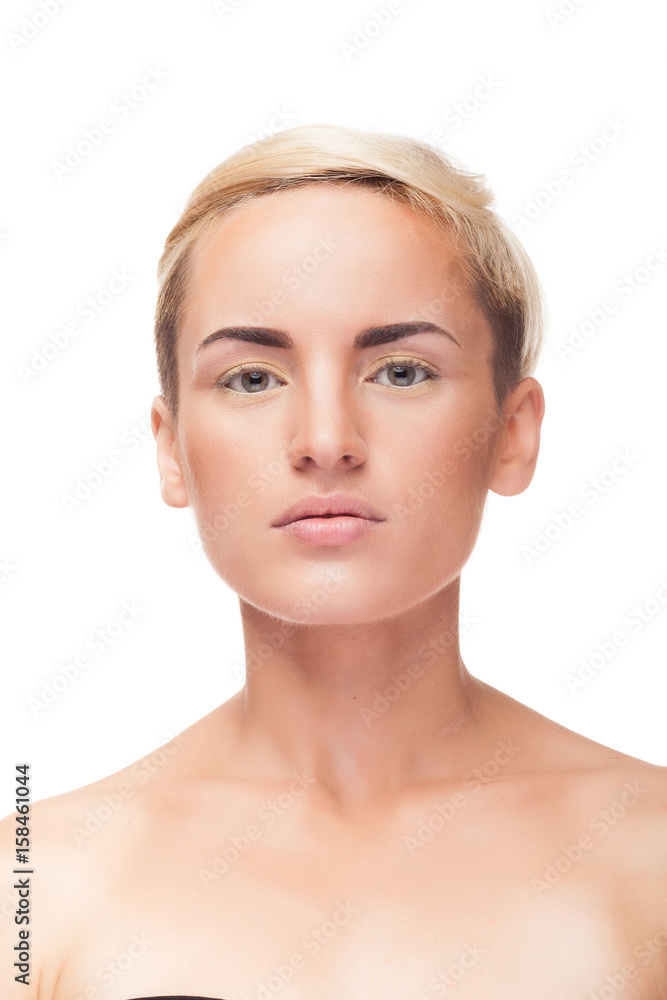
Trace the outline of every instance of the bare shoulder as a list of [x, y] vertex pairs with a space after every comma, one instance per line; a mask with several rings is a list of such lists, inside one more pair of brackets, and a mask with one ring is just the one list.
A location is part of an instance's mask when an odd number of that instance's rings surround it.
[[107, 878], [109, 869], [104, 863], [114, 856], [120, 861], [128, 850], [134, 851], [145, 836], [150, 836], [162, 815], [197, 777], [196, 765], [189, 753], [193, 738], [192, 733], [200, 723], [122, 769], [80, 788], [36, 802], [32, 808], [34, 836], [48, 870], [52, 870], [49, 862], [57, 857], [59, 870], [63, 871], [69, 865], [84, 873], [88, 881], [94, 871]]
[[591, 804], [595, 806], [591, 813], [589, 824], [598, 841], [608, 837], [618, 858], [620, 871], [624, 875], [628, 902], [632, 898], [663, 927], [667, 927], [667, 767], [655, 765], [627, 755], [609, 751], [610, 756], [603, 759], [600, 769], [592, 772], [585, 783], [591, 794]]
[[226, 732], [219, 708], [169, 741], [118, 771], [77, 789], [35, 802], [31, 810], [35, 840], [46, 854], [44, 861], [57, 856], [60, 870], [69, 863], [89, 876], [91, 868], [104, 873], [109, 871], [100, 865], [114, 854], [120, 861], [128, 851], [135, 851], [146, 837], [152, 836], [156, 825], [161, 823], [166, 813], [176, 814], [177, 808], [186, 804], [190, 809], [197, 803], [199, 787], [213, 774], [211, 746], [216, 745], [215, 761], [219, 762], [226, 752]]
[[652, 929], [664, 934], [667, 945], [667, 767], [653, 764], [593, 741], [517, 703], [516, 711], [510, 713], [528, 753], [515, 755], [519, 766], [525, 766], [526, 809], [532, 803], [563, 841], [556, 858], [564, 869], [576, 857], [587, 862], [580, 870], [596, 872], [609, 895], [627, 915], [628, 924], [637, 936]]
[[608, 905], [622, 915], [622, 925], [632, 954], [643, 964], [649, 963], [654, 975], [667, 976], [667, 769], [626, 755], [609, 751], [609, 755], [604, 754], [598, 764], [579, 779], [580, 843], [586, 858], [601, 875], [599, 882]]
[[[52, 995], [62, 958], [69, 951], [69, 931], [90, 913], [100, 923], [107, 917], [98, 902], [122, 897], [124, 881], [136, 873], [137, 858], [148, 857], [166, 813], [174, 813], [174, 801], [182, 799], [190, 777], [196, 777], [197, 754], [187, 753], [198, 738], [196, 732], [204, 720], [124, 769], [85, 786], [31, 803], [27, 820], [30, 841], [28, 865], [17, 864], [17, 819], [14, 813], [0, 821], [0, 854], [2, 861], [0, 896], [3, 902], [0, 932], [4, 983], [13, 983], [15, 970], [3, 968], [12, 964], [15, 944], [20, 943], [19, 930], [26, 930], [22, 940], [31, 946], [36, 909], [38, 914], [34, 936], [39, 938], [39, 948], [30, 952], [30, 975], [20, 992], [28, 1000]], [[16, 909], [20, 905], [21, 877], [25, 882], [29, 907], [32, 893], [39, 906], [28, 910], [24, 924], [15, 923]], [[14, 871], [25, 867], [25, 875]]]

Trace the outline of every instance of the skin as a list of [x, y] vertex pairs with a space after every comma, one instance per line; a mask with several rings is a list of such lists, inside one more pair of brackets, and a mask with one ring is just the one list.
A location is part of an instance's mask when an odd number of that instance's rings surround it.
[[[220, 577], [239, 595], [248, 670], [243, 689], [156, 754], [94, 784], [35, 805], [33, 822], [40, 913], [35, 915], [33, 977], [21, 996], [106, 1000], [183, 993], [238, 1000], [279, 995], [286, 1000], [501, 997], [506, 1000], [612, 997], [651, 1000], [667, 997], [666, 771], [599, 745], [552, 722], [470, 675], [459, 653], [459, 577], [475, 543], [489, 489], [508, 497], [526, 490], [535, 470], [544, 405], [542, 389], [532, 376], [523, 380], [496, 411], [490, 369], [491, 331], [457, 268], [456, 258], [422, 217], [372, 192], [319, 184], [268, 195], [214, 225], [195, 250], [189, 298], [179, 339], [179, 418], [176, 424], [160, 396], [151, 410], [163, 500], [172, 507], [192, 506], [208, 558]], [[344, 546], [306, 546], [271, 527], [288, 506], [305, 495], [341, 490], [362, 497], [385, 518], [370, 534]], [[437, 322], [458, 340], [431, 331], [359, 351], [352, 348], [353, 337], [369, 327], [416, 319]], [[197, 350], [209, 333], [231, 325], [266, 325], [290, 333], [290, 350], [222, 340]], [[407, 365], [407, 358], [433, 366], [443, 376], [406, 387], [390, 383], [388, 365]], [[226, 391], [217, 383], [245, 363], [275, 375], [260, 392], [243, 394], [240, 376]], [[284, 274], [310, 257], [320, 236], [336, 246], [294, 289], [285, 288]], [[8, 920], [0, 929], [8, 983], [16, 928]], [[437, 489], [410, 506], [411, 492], [445, 468]], [[279, 288], [284, 295], [258, 323], [257, 310]], [[3, 823], [9, 867], [13, 854], [14, 820]]]

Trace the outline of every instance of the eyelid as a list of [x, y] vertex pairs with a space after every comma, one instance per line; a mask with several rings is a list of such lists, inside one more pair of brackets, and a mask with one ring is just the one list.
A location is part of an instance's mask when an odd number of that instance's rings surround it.
[[225, 374], [215, 381], [215, 385], [222, 388], [228, 388], [225, 384], [237, 375], [241, 374], [248, 371], [253, 372], [266, 372], [281, 382], [285, 382], [274, 371], [263, 363], [258, 364], [246, 363], [235, 368]]
[[442, 377], [437, 368], [422, 359], [406, 356], [395, 356], [389, 359], [379, 359], [369, 377], [371, 377], [381, 370], [386, 367], [400, 366], [405, 365], [424, 369], [435, 379]]
[[[434, 379], [438, 379], [442, 377], [437, 368], [422, 359], [409, 356], [394, 356], [390, 358], [379, 359], [367, 377], [371, 378], [384, 368], [389, 367], [406, 365], [423, 369]], [[236, 376], [248, 371], [253, 372], [267, 372], [280, 382], [285, 382], [273, 370], [264, 363], [254, 364], [250, 362], [235, 368], [221, 376], [215, 383], [219, 388], [227, 389], [226, 383]]]

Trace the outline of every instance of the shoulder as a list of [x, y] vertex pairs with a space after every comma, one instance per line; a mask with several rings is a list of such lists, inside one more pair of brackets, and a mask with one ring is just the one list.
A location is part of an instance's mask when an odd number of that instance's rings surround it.
[[619, 924], [631, 955], [643, 965], [650, 963], [651, 971], [662, 983], [667, 975], [667, 768], [619, 754], [597, 773], [589, 774], [583, 783], [587, 803], [580, 801], [581, 829], [588, 837], [585, 854], [591, 856], [591, 867], [598, 872], [601, 897], [609, 910], [619, 914]]
[[560, 833], [566, 831], [570, 839], [564, 845], [572, 855], [586, 859], [586, 866], [610, 905], [624, 913], [629, 936], [667, 931], [667, 767], [653, 764], [593, 741], [554, 723], [552, 728], [543, 728], [544, 741], [538, 759], [538, 766], [530, 785], [535, 788], [537, 778], [542, 777], [542, 785], [537, 797], [549, 806], [542, 815], [549, 816]]
[[[0, 820], [0, 898], [2, 902], [0, 922], [0, 963], [9, 965], [2, 981], [13, 983], [15, 972], [10, 970], [20, 930], [25, 930], [31, 953], [29, 983], [21, 991], [27, 1000], [51, 995], [55, 975], [68, 948], [68, 932], [90, 916], [104, 923], [100, 902], [122, 894], [123, 879], [136, 870], [136, 857], [148, 855], [166, 815], [173, 815], [175, 801], [184, 797], [192, 764], [179, 759], [179, 753], [188, 743], [188, 731], [118, 772], [83, 787], [31, 803], [26, 819], [20, 818], [29, 835], [28, 863], [17, 862], [17, 812]], [[24, 893], [27, 903], [19, 904], [19, 880], [26, 882]], [[15, 920], [18, 905], [26, 910], [20, 925]], [[39, 937], [39, 949], [31, 945]]]
[[49, 854], [45, 861], [57, 854], [61, 867], [69, 862], [84, 869], [89, 877], [91, 867], [103, 872], [100, 864], [112, 855], [122, 856], [127, 847], [133, 847], [151, 832], [163, 813], [196, 777], [191, 761], [183, 750], [188, 748], [189, 739], [187, 731], [122, 769], [78, 789], [36, 802], [32, 810], [35, 838]]
[[660, 832], [664, 835], [667, 822], [667, 767], [656, 765], [624, 753], [549, 721], [542, 731], [541, 755], [538, 759], [545, 769], [547, 778], [553, 780], [555, 789], [561, 788], [564, 802], [600, 842], [612, 833], [619, 847], [631, 844], [635, 835], [656, 839], [656, 848], [660, 842]]
[[600, 773], [589, 778], [588, 785], [593, 792], [591, 816], [589, 824], [597, 842], [608, 841], [619, 862], [620, 872], [625, 880], [625, 890], [629, 900], [634, 894], [647, 907], [655, 909], [655, 919], [660, 921], [663, 928], [667, 923], [667, 767], [654, 765], [635, 758], [618, 755], [618, 759], [611, 761]]
[[548, 840], [556, 838], [573, 854], [579, 856], [577, 844], [581, 844], [581, 856], [586, 858], [585, 870], [596, 871], [601, 881], [629, 914], [663, 929], [667, 928], [667, 768], [641, 760], [583, 736], [504, 695], [499, 698], [494, 694], [493, 706], [498, 716], [503, 719], [505, 732], [513, 735], [517, 750], [506, 770], [508, 777], [515, 776], [513, 806], [522, 815], [537, 822]]

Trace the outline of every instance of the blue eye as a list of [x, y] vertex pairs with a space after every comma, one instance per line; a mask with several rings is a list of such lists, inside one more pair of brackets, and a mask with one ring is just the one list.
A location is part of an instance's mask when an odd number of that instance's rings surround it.
[[[431, 379], [438, 379], [442, 376], [429, 364], [414, 358], [402, 358], [380, 365], [367, 380], [391, 387], [410, 387]], [[277, 385], [286, 384], [271, 372], [255, 365], [248, 364], [215, 382], [216, 387], [247, 395], [266, 392], [276, 386], [269, 383], [272, 378]], [[377, 375], [386, 371], [389, 381], [378, 381]], [[234, 380], [240, 380], [240, 384], [234, 385]], [[424, 377], [417, 377], [420, 371]]]
[[[229, 388], [233, 391], [242, 394], [250, 394], [260, 392], [266, 389], [268, 380], [272, 378], [277, 382], [281, 382], [276, 376], [266, 370], [249, 365], [245, 368], [237, 370], [236, 372], [229, 376], [216, 382], [217, 387]], [[233, 388], [232, 384], [235, 379], [241, 379], [241, 383], [242, 389]]]
[[[384, 383], [380, 382], [379, 384], [388, 384], [398, 386], [407, 386], [420, 383], [433, 376], [424, 368], [420, 366], [414, 365], [391, 364], [383, 366], [378, 372], [386, 371], [390, 380], [389, 383]], [[415, 380], [415, 373], [421, 371], [425, 378]]]
[[[401, 358], [390, 362], [385, 362], [382, 366], [378, 367], [371, 377], [372, 382], [376, 380], [376, 375], [387, 370], [389, 382], [379, 382], [378, 384], [387, 385], [395, 387], [408, 387], [419, 384], [429, 379], [438, 379], [442, 376], [430, 365], [415, 358]], [[425, 377], [416, 379], [415, 372], [422, 372]]]

